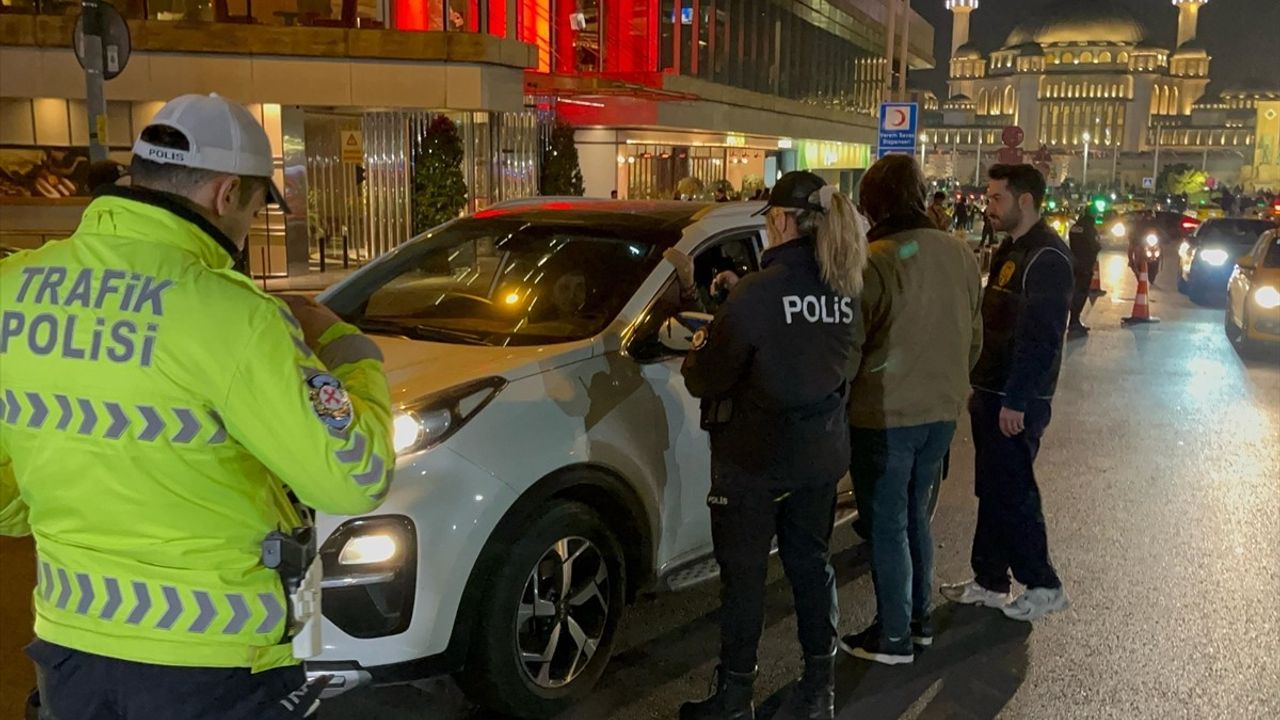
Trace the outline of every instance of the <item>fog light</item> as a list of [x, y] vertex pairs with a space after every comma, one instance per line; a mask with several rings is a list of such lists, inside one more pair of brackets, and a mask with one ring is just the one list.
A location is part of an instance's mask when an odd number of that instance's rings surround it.
[[361, 565], [382, 563], [394, 559], [397, 555], [399, 550], [396, 538], [388, 534], [373, 534], [353, 537], [346, 542], [341, 551], [338, 560], [341, 565]]
[[1271, 286], [1262, 286], [1255, 291], [1254, 296], [1254, 302], [1260, 307], [1264, 309], [1272, 309], [1280, 306], [1280, 290]]

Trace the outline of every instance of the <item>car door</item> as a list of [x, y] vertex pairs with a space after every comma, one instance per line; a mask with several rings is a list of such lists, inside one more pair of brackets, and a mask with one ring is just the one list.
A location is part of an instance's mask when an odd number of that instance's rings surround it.
[[659, 294], [638, 326], [627, 352], [641, 365], [641, 374], [660, 399], [668, 432], [670, 449], [666, 454], [661, 502], [662, 530], [659, 548], [659, 564], [668, 568], [705, 556], [711, 552], [710, 519], [705, 503], [710, 483], [710, 452], [708, 435], [700, 427], [700, 403], [687, 392], [680, 370], [684, 357], [666, 350], [657, 341], [657, 331], [667, 318], [682, 310], [711, 311], [717, 305], [709, 287], [700, 287], [704, 282], [708, 284], [731, 263], [740, 271], [749, 273], [758, 270], [763, 238], [758, 228], [741, 228], [713, 236], [698, 246], [694, 254], [695, 282], [699, 283], [699, 298], [694, 307], [682, 304], [678, 285], [673, 277]]
[[1234, 322], [1247, 332], [1248, 328], [1244, 326], [1245, 318], [1246, 303], [1249, 296], [1256, 268], [1260, 267], [1270, 244], [1270, 238], [1264, 235], [1242, 259], [1251, 262], [1252, 268], [1242, 268], [1237, 266], [1229, 282], [1228, 289], [1228, 301]]

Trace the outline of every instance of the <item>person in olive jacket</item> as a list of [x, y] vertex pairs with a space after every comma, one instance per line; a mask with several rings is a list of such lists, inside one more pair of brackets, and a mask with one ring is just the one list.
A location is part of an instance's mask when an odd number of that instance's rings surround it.
[[869, 233], [869, 255], [860, 302], [863, 332], [860, 366], [852, 383], [849, 407], [852, 447], [851, 471], [863, 529], [869, 531], [877, 611], [876, 622], [860, 633], [842, 638], [840, 647], [856, 657], [886, 664], [906, 664], [914, 660], [914, 647], [932, 643], [930, 612], [933, 577], [933, 546], [929, 511], [969, 388], [969, 374], [981, 351], [980, 272], [969, 244], [933, 226], [925, 210], [926, 186], [920, 167], [910, 155], [891, 155], [874, 164], [861, 179], [860, 206], [874, 224]]

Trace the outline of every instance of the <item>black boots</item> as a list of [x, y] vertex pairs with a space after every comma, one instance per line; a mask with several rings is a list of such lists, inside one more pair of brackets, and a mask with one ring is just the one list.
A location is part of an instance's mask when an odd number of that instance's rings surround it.
[[722, 668], [717, 668], [714, 694], [705, 700], [696, 702], [687, 702], [682, 705], [679, 715], [680, 720], [754, 720], [753, 687], [756, 675], [754, 671], [748, 674], [731, 672]]
[[827, 656], [806, 656], [804, 674], [782, 707], [775, 716], [775, 720], [834, 720], [834, 676], [835, 652]]

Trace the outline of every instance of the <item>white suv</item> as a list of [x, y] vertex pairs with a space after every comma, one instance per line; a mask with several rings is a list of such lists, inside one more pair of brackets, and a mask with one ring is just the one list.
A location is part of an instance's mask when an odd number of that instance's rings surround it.
[[[699, 423], [699, 403], [686, 392], [680, 373], [681, 356], [660, 343], [660, 334], [673, 332], [672, 315], [684, 310], [714, 311], [711, 280], [725, 270], [740, 275], [757, 270], [765, 238], [756, 203], [715, 205], [541, 199], [507, 204], [437, 228], [375, 261], [319, 298], [374, 337], [384, 352], [393, 400], [398, 461], [393, 488], [377, 513], [357, 518], [319, 517], [324, 567], [324, 652], [307, 670], [333, 676], [339, 692], [360, 684], [400, 682], [452, 672], [475, 701], [495, 710], [530, 719], [552, 716], [589, 691], [606, 668], [622, 608], [642, 590], [675, 589], [715, 576], [708, 511], [709, 446]], [[694, 256], [699, 307], [682, 306], [672, 267], [660, 258], [672, 246]]]

